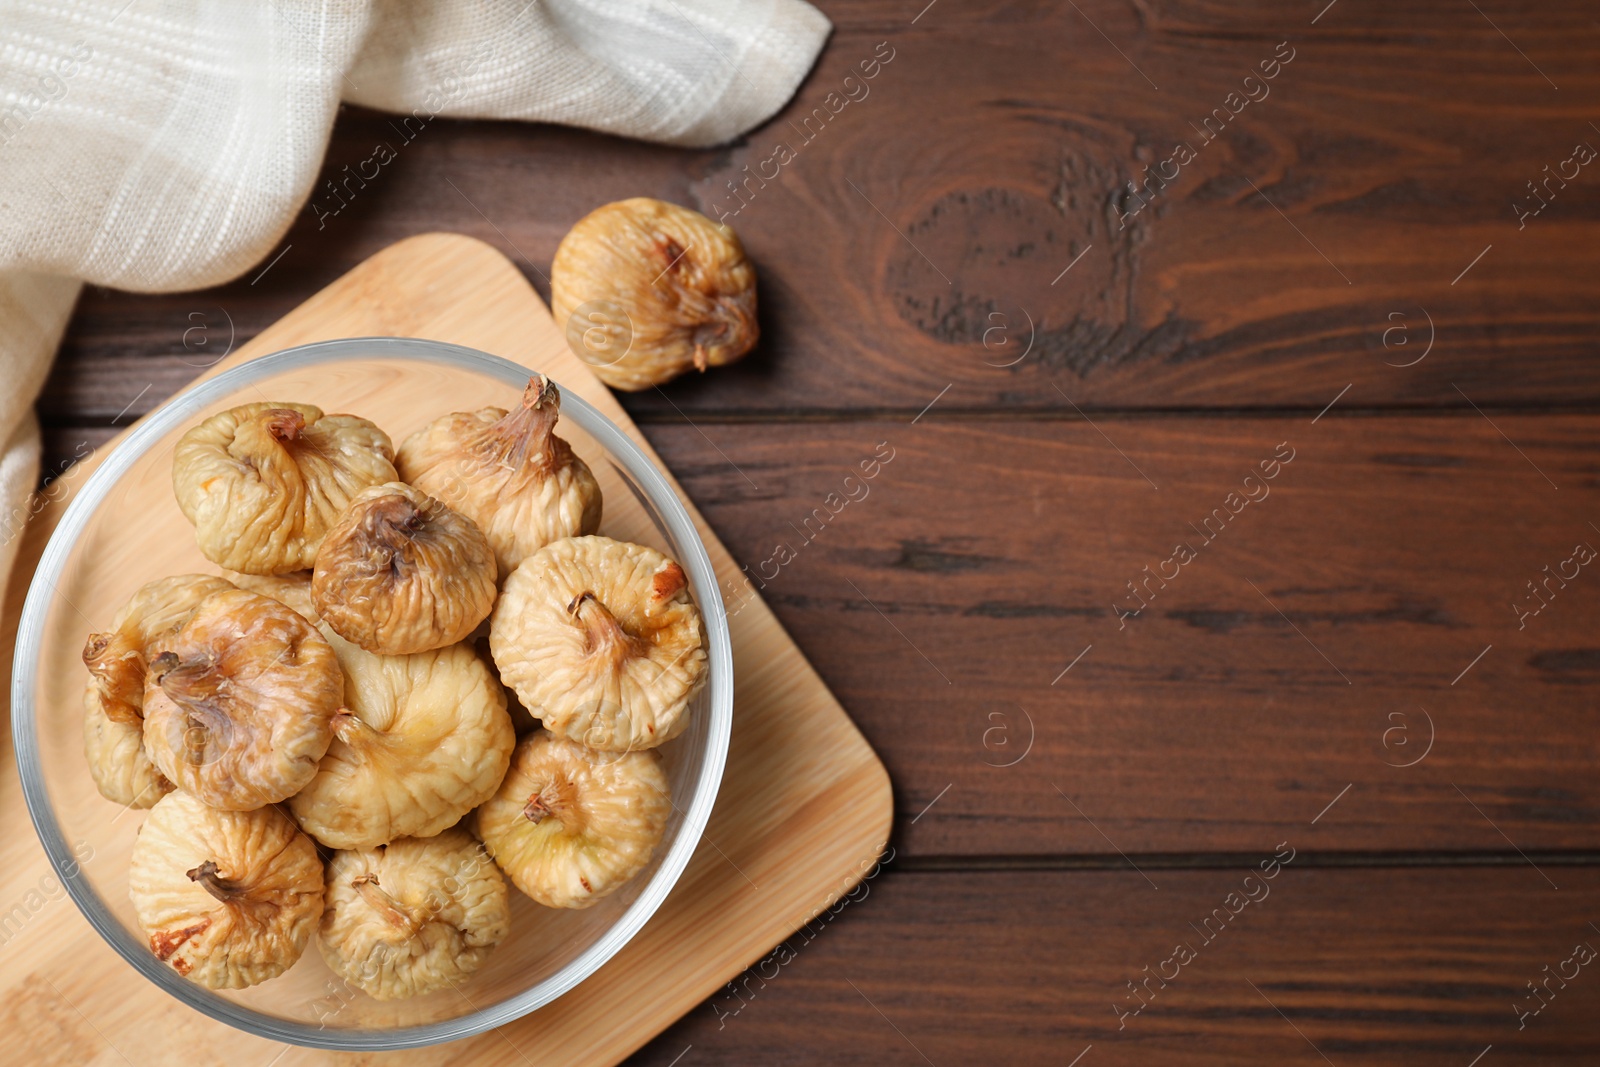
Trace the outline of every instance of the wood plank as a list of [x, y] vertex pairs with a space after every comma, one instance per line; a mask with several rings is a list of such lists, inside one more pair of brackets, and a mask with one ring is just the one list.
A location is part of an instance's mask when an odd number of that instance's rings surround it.
[[[1290, 1065], [1356, 1064], [1465, 1067], [1492, 1045], [1478, 1065], [1588, 1063], [1600, 1056], [1600, 979], [1592, 962], [1564, 987], [1553, 979], [1547, 1006], [1520, 1030], [1514, 1008], [1583, 941], [1600, 951], [1600, 936], [1591, 924], [1600, 898], [1600, 873], [1593, 869], [1553, 871], [1562, 889], [1554, 893], [1531, 869], [1296, 870], [1293, 863], [1269, 882], [1250, 883], [1260, 902], [1242, 905], [1208, 945], [1193, 929], [1242, 889], [1249, 869], [1153, 872], [1158, 892], [1133, 872], [912, 875], [888, 873], [869, 883], [869, 895], [785, 943], [791, 946], [697, 1009], [629, 1061], [642, 1067], [697, 1064], [1003, 1064], [1096, 1067]], [[1181, 940], [1196, 952], [1164, 989], [1152, 979], [1148, 1006], [1119, 1030], [1113, 1003], [1126, 1012], [1140, 1004], [1126, 984], [1162, 968]], [[1311, 840], [1319, 828], [1300, 827], [1289, 846]], [[1275, 841], [1256, 850], [1269, 858]]]
[[[896, 786], [897, 844], [909, 856], [1115, 853], [1237, 851], [1285, 835], [1343, 795], [1318, 824], [1320, 847], [1338, 850], [1500, 850], [1600, 849], [1600, 801], [1589, 721], [1599, 661], [1600, 587], [1586, 569], [1521, 629], [1511, 605], [1583, 540], [1600, 547], [1595, 473], [1600, 417], [1495, 417], [1526, 459], [1478, 415], [1296, 419], [943, 420], [938, 406], [914, 426], [899, 421], [649, 425], [647, 434], [748, 573], [773, 575], [763, 594], [886, 761]], [[1263, 487], [1271, 492], [1205, 539], [1194, 529], [1287, 440], [1296, 457]], [[1125, 630], [1111, 605], [1138, 606], [1125, 585], [1169, 558], [1180, 539], [1199, 553]], [[868, 483], [844, 481], [885, 440], [896, 457]], [[829, 515], [828, 493], [869, 493]]]
[[[1286, 833], [1352, 787], [1320, 824], [1330, 849], [1506, 849], [1505, 834], [1523, 849], [1591, 849], [1600, 843], [1600, 805], [1590, 728], [1600, 593], [1585, 570], [1522, 630], [1510, 604], [1583, 541], [1600, 547], [1594, 477], [1600, 422], [1592, 417], [1496, 418], [1527, 460], [1480, 417], [1326, 418], [950, 422], [710, 426], [649, 429], [743, 565], [774, 576], [763, 593], [883, 754], [897, 788], [898, 840], [908, 855], [1111, 852], [1237, 850]], [[883, 440], [897, 451], [869, 491], [818, 531], [813, 509]], [[1112, 605], [1138, 607], [1126, 585], [1171, 559], [1179, 541], [1198, 553], [1175, 577], [1126, 628]], [[1268, 497], [1229, 517], [1225, 501], [1285, 441], [1296, 453], [1275, 479], [1249, 483]], [[1220, 508], [1229, 520], [1209, 541], [1194, 529]]]
[[[112, 417], [132, 401], [135, 414], [186, 382], [231, 331], [240, 342], [377, 248], [426, 229], [462, 230], [500, 246], [540, 288], [556, 243], [575, 220], [601, 201], [656, 194], [716, 213], [739, 206], [728, 185], [762, 171], [781, 138], [798, 142], [797, 155], [732, 218], [761, 269], [764, 343], [745, 364], [624, 401], [636, 416], [718, 412], [917, 411], [948, 384], [947, 407], [1070, 410], [1061, 393], [1087, 408], [1300, 406], [1315, 410], [1348, 384], [1353, 405], [1466, 408], [1453, 383], [1480, 405], [1596, 404], [1600, 385], [1588, 358], [1600, 316], [1587, 288], [1600, 227], [1600, 184], [1586, 168], [1520, 229], [1514, 207], [1583, 140], [1600, 143], [1578, 101], [1600, 97], [1600, 73], [1573, 45], [1595, 32], [1579, 7], [1502, 2], [1486, 18], [1453, 0], [1309, 13], [1268, 4], [1078, 5], [1016, 3], [979, 11], [941, 3], [910, 25], [919, 3], [822, 4], [841, 25], [797, 99], [765, 128], [726, 148], [683, 152], [551, 127], [436, 121], [405, 143], [386, 116], [351, 108], [339, 120], [318, 193], [284, 241], [290, 248], [272, 270], [205, 293], [155, 297], [93, 292], [86, 296], [44, 400], [46, 415]], [[1211, 142], [1193, 129], [1286, 40], [1295, 57]], [[1197, 156], [1124, 227], [1118, 191], [1183, 140]], [[884, 42], [895, 57], [807, 142], [796, 131]], [[382, 141], [398, 155], [340, 208], [327, 189]]]
[[[593, 1065], [618, 1062], [803, 920], [811, 898], [848, 889], [872, 863], [889, 833], [892, 800], [885, 771], [841, 708], [759, 600], [749, 600], [731, 621], [737, 717], [716, 809], [687, 868], [650, 922], [577, 990], [454, 1051], [499, 1062], [520, 1043], [540, 1048], [541, 1062]], [[430, 235], [389, 248], [316, 296], [229, 358], [231, 362], [332, 336], [420, 335], [492, 350], [544, 370], [645, 444], [608, 391], [567, 350], [544, 306], [508, 261], [480, 242], [454, 235]], [[0, 935], [27, 928], [29, 942], [6, 950], [0, 984], [22, 1020], [47, 1019], [88, 1051], [73, 1061], [134, 1047], [168, 1062], [271, 1055], [266, 1045], [178, 1005], [124, 964], [69, 905], [48, 906], [64, 895], [33, 833], [18, 833], [0, 846], [0, 900], [18, 903], [0, 914]], [[81, 758], [81, 644], [95, 618], [107, 618], [145, 579], [204, 568], [190, 529], [170, 502], [170, 473], [158, 448], [124, 475], [55, 591], [64, 607], [46, 621], [36, 719], [47, 766], [70, 766]], [[370, 411], [398, 436], [424, 424], [419, 399], [470, 410], [517, 390], [417, 363], [288, 371], [261, 385], [340, 409]], [[314, 951], [274, 982], [224, 997], [304, 1026], [301, 1037], [327, 1040], [317, 1026], [384, 1029], [456, 1018], [466, 1005], [449, 994], [383, 1005], [336, 983]], [[127, 860], [139, 817], [122, 818], [98, 796], [85, 771], [49, 782], [60, 830], [82, 860], [82, 874], [120, 920], [134, 922], [126, 896]], [[585, 933], [567, 922], [605, 921], [625, 906], [626, 890], [587, 913], [555, 913], [527, 903], [516, 911], [512, 936], [460, 992], [475, 1007], [498, 1003], [522, 990]], [[27, 529], [0, 628], [0, 647], [12, 647], [26, 581], [50, 531], [102, 449], [47, 486], [48, 503]], [[625, 537], [647, 537], [648, 521], [620, 483], [610, 486], [606, 525]], [[15, 764], [0, 763], [0, 809], [26, 825]], [[736, 566], [690, 506], [720, 581], [731, 582]], [[630, 1004], [625, 1025], [612, 1018], [615, 1003]], [[565, 435], [584, 451], [582, 432], [570, 425]], [[667, 749], [669, 775], [683, 750]], [[0, 666], [0, 683], [9, 679], [10, 656]], [[38, 1040], [56, 1043], [55, 1030], [43, 1029]]]

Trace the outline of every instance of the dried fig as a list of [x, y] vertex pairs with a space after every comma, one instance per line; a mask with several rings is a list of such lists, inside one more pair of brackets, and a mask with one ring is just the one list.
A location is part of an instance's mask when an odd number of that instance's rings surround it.
[[82, 655], [90, 674], [90, 698], [99, 704], [105, 716], [114, 722], [138, 726], [141, 722], [149, 650], [154, 641], [185, 623], [199, 604], [213, 593], [234, 587], [225, 579], [202, 575], [189, 574], [160, 579], [143, 585], [113, 619], [111, 631], [90, 634]]
[[495, 551], [502, 579], [524, 558], [549, 542], [565, 537], [592, 533], [599, 528], [602, 508], [601, 490], [589, 468], [554, 431], [559, 416], [560, 394], [555, 384], [537, 373], [531, 377], [519, 407], [511, 412], [493, 407], [443, 416], [401, 442], [397, 462], [403, 479], [471, 518], [484, 531]]
[[327, 867], [327, 904], [319, 928], [319, 947], [331, 970], [378, 1000], [403, 999], [453, 985], [477, 970], [510, 930], [509, 894], [503, 877], [477, 841], [464, 831], [452, 829], [426, 839], [405, 838], [368, 850], [335, 852]]
[[265, 402], [242, 405], [208, 418], [185, 433], [174, 450], [173, 483], [180, 509], [195, 526], [200, 552], [222, 568], [256, 574], [279, 574], [311, 567], [324, 535], [358, 490], [395, 479], [392, 443], [376, 425], [352, 415], [326, 415], [318, 408], [307, 404]]
[[334, 718], [334, 738], [313, 779], [288, 802], [300, 825], [324, 844], [339, 849], [369, 848], [406, 836], [428, 837], [454, 824], [493, 793], [505, 775], [515, 740], [502, 686], [468, 643], [402, 657], [371, 654], [325, 630], [345, 675], [345, 706]]
[[570, 349], [611, 387], [634, 392], [664, 382], [694, 367], [701, 370], [735, 361], [751, 350], [758, 338], [755, 273], [734, 230], [695, 211], [656, 199], [634, 198], [605, 205], [581, 219], [559, 244], [551, 268], [552, 311], [558, 324], [563, 324]]
[[140, 588], [114, 618], [110, 631], [90, 635], [82, 655], [90, 676], [85, 691], [84, 742], [91, 776], [104, 798], [129, 807], [149, 808], [174, 787], [152, 765], [143, 747], [143, 701], [150, 645], [188, 619], [197, 605], [213, 592], [232, 587], [225, 580], [201, 575], [182, 575], [153, 581]]
[[476, 812], [476, 830], [491, 855], [521, 891], [546, 907], [585, 908], [619, 888], [645, 866], [662, 837], [672, 806], [666, 777], [658, 753], [652, 751], [620, 753], [596, 752], [541, 730], [518, 743], [508, 774], [497, 793]]
[[85, 694], [84, 746], [91, 775], [101, 795], [108, 800], [132, 808], [149, 808], [173, 788], [172, 784], [154, 767], [144, 749], [142, 723], [130, 724], [109, 719], [91, 686]]
[[312, 572], [308, 569], [274, 576], [249, 574], [225, 570], [223, 577], [238, 587], [278, 601], [292, 609], [314, 625], [320, 621], [311, 599]]
[[344, 680], [331, 646], [309, 622], [281, 602], [243, 590], [230, 588], [205, 598], [183, 626], [155, 646], [145, 693], [144, 742], [153, 764], [177, 787], [215, 808], [250, 811], [293, 795], [312, 780], [332, 738], [332, 720], [343, 699]]
[[497, 564], [488, 540], [472, 520], [414, 487], [397, 481], [367, 488], [356, 494], [343, 516], [329, 530], [316, 557], [311, 587], [313, 605], [320, 618], [344, 638], [371, 652], [398, 656], [444, 647], [465, 639], [488, 616], [496, 594]]
[[213, 810], [184, 793], [171, 793], [155, 806], [141, 828], [132, 852], [130, 894], [139, 923], [157, 957], [191, 981], [211, 989], [245, 988], [280, 975], [299, 959], [322, 914], [324, 895], [323, 868], [313, 843], [273, 806], [247, 812]]
[[687, 579], [679, 565], [651, 548], [598, 536], [558, 541], [529, 557], [508, 579], [490, 622], [491, 653], [503, 681], [548, 731], [605, 752], [653, 748], [678, 735], [688, 723], [687, 705], [706, 680], [708, 661], [702, 646], [700, 613], [687, 595]]

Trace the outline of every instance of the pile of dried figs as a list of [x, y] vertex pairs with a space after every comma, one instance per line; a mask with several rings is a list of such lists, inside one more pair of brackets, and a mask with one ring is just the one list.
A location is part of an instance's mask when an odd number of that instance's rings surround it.
[[555, 432], [561, 398], [553, 382], [534, 374], [517, 408], [447, 413], [394, 446], [373, 422], [299, 403], [253, 402], [210, 417], [186, 432], [175, 449], [172, 484], [203, 555], [223, 572], [162, 577], [147, 584], [86, 644], [85, 747], [90, 771], [104, 798], [149, 812], [133, 849], [130, 895], [151, 950], [181, 975], [208, 988], [244, 988], [284, 973], [314, 937], [332, 971], [377, 999], [406, 998], [453, 985], [477, 969], [511, 929], [510, 884], [548, 908], [588, 908], [646, 867], [674, 809], [658, 747], [681, 733], [708, 671], [702, 624], [680, 565], [651, 548], [598, 536], [602, 493], [590, 469]]

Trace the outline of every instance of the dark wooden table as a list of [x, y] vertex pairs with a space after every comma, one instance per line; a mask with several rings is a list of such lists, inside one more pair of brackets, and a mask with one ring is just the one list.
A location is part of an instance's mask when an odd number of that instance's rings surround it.
[[[556, 242], [599, 202], [643, 193], [730, 216], [760, 268], [764, 342], [748, 362], [626, 402], [736, 556], [754, 568], [789, 548], [765, 595], [889, 765], [899, 801], [893, 860], [858, 898], [639, 1052], [637, 1063], [1426, 1064], [1594, 1063], [1600, 1056], [1600, 970], [1580, 962], [1600, 940], [1600, 778], [1596, 765], [1600, 574], [1583, 562], [1600, 540], [1599, 172], [1585, 161], [1600, 144], [1600, 27], [1593, 5], [1498, 0], [998, 3], [868, 0], [825, 6], [838, 30], [799, 98], [768, 126], [724, 149], [682, 152], [549, 127], [436, 120], [335, 217], [300, 216], [274, 266], [214, 291], [170, 297], [87, 291], [40, 406], [55, 471], [359, 260], [401, 237], [435, 228], [473, 233], [508, 252], [541, 289]], [[386, 116], [351, 108], [337, 122], [327, 177], [397, 137]], [[863, 500], [815, 513], [881, 441], [895, 454]], [[763, 182], [779, 140], [795, 157]], [[884, 61], [871, 81], [845, 80], [875, 55]]]

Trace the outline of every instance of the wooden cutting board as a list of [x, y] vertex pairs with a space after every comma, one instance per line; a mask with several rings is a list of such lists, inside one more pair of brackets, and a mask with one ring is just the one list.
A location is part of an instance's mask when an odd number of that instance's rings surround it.
[[[862, 878], [886, 843], [893, 815], [890, 784], [883, 765], [767, 607], [755, 598], [730, 618], [736, 677], [732, 742], [717, 804], [698, 851], [669, 898], [638, 936], [604, 967], [567, 996], [495, 1032], [446, 1046], [381, 1055], [384, 1064], [595, 1065], [617, 1063], [720, 988]], [[367, 1063], [368, 1056], [293, 1048], [243, 1034], [181, 1005], [138, 975], [93, 932], [57, 882], [28, 822], [12, 758], [0, 763], [0, 809], [13, 831], [0, 839], [0, 1036], [8, 1063], [233, 1064]], [[654, 453], [613, 396], [570, 351], [546, 307], [515, 266], [491, 246], [456, 234], [428, 234], [399, 242], [363, 263], [200, 376], [205, 378], [258, 355], [318, 340], [381, 335], [427, 338], [478, 348], [542, 370], [598, 408], [654, 457]], [[11, 648], [27, 580], [62, 509], [114, 442], [77, 464], [28, 527], [7, 596], [3, 621], [4, 693], [9, 691]], [[697, 512], [689, 506], [724, 588], [732, 587], [741, 571]]]

